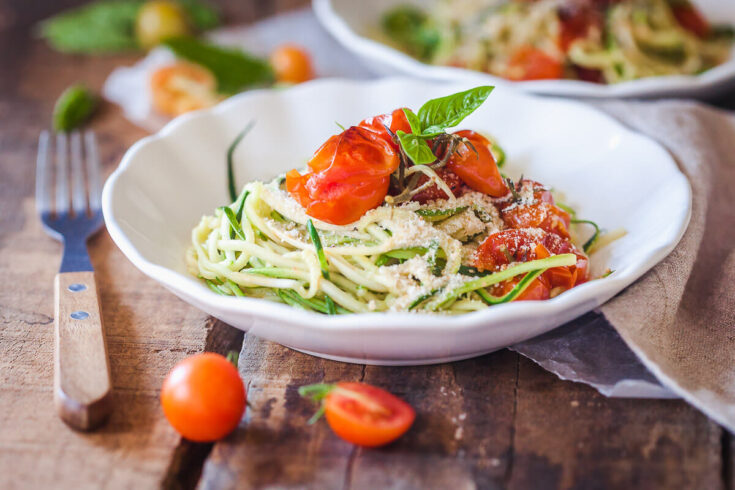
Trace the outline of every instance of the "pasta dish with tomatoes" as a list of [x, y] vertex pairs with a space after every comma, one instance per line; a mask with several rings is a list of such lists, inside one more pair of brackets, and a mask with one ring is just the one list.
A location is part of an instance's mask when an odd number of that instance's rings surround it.
[[[187, 256], [190, 270], [219, 294], [263, 298], [326, 314], [380, 311], [467, 312], [510, 301], [549, 299], [588, 280], [588, 251], [599, 236], [595, 223], [576, 219], [572, 210], [555, 202], [548, 187], [524, 177], [514, 182], [499, 172], [506, 155], [492, 139], [472, 130], [448, 132], [484, 102], [493, 87], [477, 88], [426, 102], [417, 113], [405, 108], [365, 120], [329, 138], [315, 153], [304, 171], [293, 170], [269, 182], [248, 182], [232, 204], [218, 208], [213, 215], [203, 217], [192, 233], [192, 245]], [[584, 245], [573, 244], [570, 231], [577, 223], [596, 231]]]
[[428, 12], [408, 6], [400, 6], [384, 15], [382, 28], [390, 43], [422, 61], [483, 71], [513, 80], [576, 79], [598, 83], [616, 83], [645, 77], [671, 75], [695, 75], [729, 60], [733, 36], [733, 27], [711, 25], [688, 0], [439, 0]]

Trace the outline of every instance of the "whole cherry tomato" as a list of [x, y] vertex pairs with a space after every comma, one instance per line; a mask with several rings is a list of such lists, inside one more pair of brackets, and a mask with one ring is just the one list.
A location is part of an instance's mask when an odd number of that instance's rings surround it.
[[154, 71], [150, 78], [150, 86], [153, 106], [159, 113], [170, 116], [177, 116], [187, 112], [213, 106], [221, 100], [221, 96], [216, 93], [216, 80], [210, 71], [196, 64], [183, 62], [177, 62], [171, 65], [166, 65]]
[[310, 80], [314, 77], [311, 59], [307, 51], [301, 47], [295, 44], [283, 44], [275, 49], [270, 56], [270, 62], [276, 77], [276, 81], [290, 83], [301, 83]]
[[446, 167], [460, 177], [464, 183], [476, 191], [484, 193], [494, 197], [500, 197], [508, 194], [508, 189], [500, 173], [490, 149], [492, 144], [489, 140], [480, 134], [470, 130], [463, 130], [453, 133], [470, 141], [474, 149], [465, 144], [460, 144], [454, 154], [450, 156]]
[[308, 164], [311, 171], [301, 176], [295, 169], [286, 174], [286, 186], [289, 193], [305, 208], [308, 215], [333, 224], [344, 225], [355, 221], [368, 211], [380, 205], [387, 194], [391, 174], [398, 167], [399, 158], [392, 146], [379, 134], [367, 128], [352, 126], [339, 135], [333, 136], [318, 149]]
[[512, 53], [508, 66], [506, 77], [512, 80], [528, 80], [551, 79], [558, 79], [563, 78], [563, 66], [560, 61], [552, 57], [540, 49], [530, 46], [523, 46]]
[[532, 180], [524, 180], [516, 185], [517, 193], [523, 194], [532, 193], [533, 199], [528, 202], [518, 202], [513, 195], [508, 195], [498, 206], [506, 226], [510, 228], [539, 228], [558, 235], [564, 238], [569, 238], [570, 214], [555, 205], [551, 192], [544, 186]]
[[310, 396], [316, 400], [323, 400], [324, 414], [331, 428], [338, 436], [351, 443], [367, 447], [376, 447], [390, 443], [405, 433], [411, 426], [415, 418], [415, 413], [412, 407], [399, 398], [384, 390], [364, 383], [342, 382], [332, 385], [315, 385], [303, 387], [298, 391], [304, 396]]
[[202, 353], [182, 360], [173, 368], [164, 381], [161, 393], [161, 403], [165, 416], [171, 424], [184, 438], [198, 442], [211, 442], [222, 438], [236, 428], [244, 412], [246, 403], [246, 394], [244, 386], [237, 369], [231, 362], [221, 355], [213, 353]]
[[696, 8], [690, 2], [678, 2], [671, 5], [673, 15], [681, 26], [701, 38], [706, 38], [710, 32], [710, 26], [708, 22]]

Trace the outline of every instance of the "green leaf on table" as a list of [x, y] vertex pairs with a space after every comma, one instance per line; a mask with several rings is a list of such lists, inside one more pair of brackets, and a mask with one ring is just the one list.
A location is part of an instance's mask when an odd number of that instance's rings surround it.
[[408, 157], [412, 160], [414, 164], [420, 165], [429, 164], [435, 161], [436, 157], [425, 140], [414, 134], [408, 133], [398, 130], [396, 134], [397, 134], [401, 146]]
[[[140, 49], [135, 32], [135, 26], [138, 13], [144, 2], [143, 0], [100, 0], [81, 7], [66, 11], [43, 21], [39, 25], [39, 32], [55, 50], [66, 53], [89, 54], [103, 54], [136, 51]], [[219, 14], [215, 9], [202, 0], [176, 0], [186, 12], [193, 27], [199, 31], [208, 30], [219, 25]]]
[[81, 84], [76, 84], [66, 89], [58, 99], [55, 105], [53, 113], [53, 130], [67, 132], [75, 129], [86, 121], [94, 111], [97, 105], [97, 98], [91, 91]]
[[458, 125], [469, 115], [482, 105], [494, 88], [493, 86], [480, 86], [466, 91], [427, 101], [418, 111], [418, 116], [423, 130], [422, 136], [428, 137], [440, 134], [447, 129]]
[[49, 43], [56, 50], [67, 53], [80, 53], [89, 54], [134, 51], [139, 49], [135, 34], [135, 20], [142, 1], [138, 0], [103, 0], [78, 8], [64, 12], [44, 21], [40, 25], [40, 33]]
[[217, 80], [219, 92], [226, 94], [233, 94], [250, 87], [268, 84], [274, 80], [274, 75], [272, 69], [267, 61], [248, 54], [236, 48], [224, 47], [189, 37], [181, 37], [163, 42], [179, 57], [200, 65], [210, 70]]

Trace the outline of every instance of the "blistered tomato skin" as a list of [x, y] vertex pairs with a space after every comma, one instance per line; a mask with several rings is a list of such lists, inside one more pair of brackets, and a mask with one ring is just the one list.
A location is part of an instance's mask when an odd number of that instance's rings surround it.
[[394, 135], [399, 130], [407, 133], [411, 133], [411, 129], [406, 117], [403, 108], [395, 109], [391, 114], [384, 114], [368, 118], [359, 123], [359, 127], [363, 127], [375, 131], [393, 147], [398, 152], [398, 146], [390, 134], [386, 129], [387, 126]]
[[508, 189], [501, 175], [490, 149], [492, 143], [480, 134], [470, 130], [463, 130], [453, 133], [470, 141], [474, 149], [465, 144], [459, 145], [456, 152], [450, 157], [446, 167], [460, 177], [464, 183], [474, 190], [495, 197], [500, 197], [508, 194]]
[[399, 165], [399, 157], [391, 145], [378, 133], [367, 128], [352, 126], [339, 135], [333, 136], [319, 148], [308, 164], [311, 171], [303, 175], [293, 169], [286, 176], [286, 186], [289, 193], [305, 208], [308, 215], [323, 221], [338, 225], [343, 225], [356, 221], [369, 210], [379, 206], [387, 195], [390, 177]]
[[553, 58], [540, 49], [529, 46], [524, 46], [515, 51], [511, 56], [506, 74], [506, 78], [519, 81], [526, 80], [557, 79], [563, 78], [563, 66], [561, 62]]

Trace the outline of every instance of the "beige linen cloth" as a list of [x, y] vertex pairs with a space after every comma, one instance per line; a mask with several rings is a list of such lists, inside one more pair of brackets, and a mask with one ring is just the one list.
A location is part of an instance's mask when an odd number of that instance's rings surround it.
[[620, 102], [605, 103], [598, 106], [632, 128], [654, 138], [670, 151], [691, 183], [693, 195], [691, 221], [681, 241], [673, 252], [635, 283], [600, 308], [602, 312], [628, 345], [661, 382], [729, 430], [735, 433], [735, 115], [715, 110], [693, 102], [665, 101], [646, 103]]

